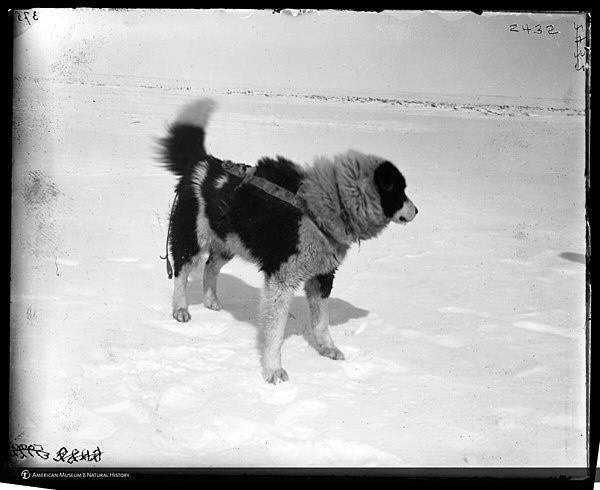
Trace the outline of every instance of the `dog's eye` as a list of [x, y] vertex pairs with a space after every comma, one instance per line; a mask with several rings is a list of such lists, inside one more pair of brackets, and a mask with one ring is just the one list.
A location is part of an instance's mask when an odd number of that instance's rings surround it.
[[395, 182], [393, 181], [387, 181], [385, 182], [381, 182], [379, 183], [381, 191], [389, 192], [393, 190], [395, 186]]
[[400, 183], [401, 174], [391, 163], [386, 161], [379, 165], [375, 171], [375, 182], [380, 192], [388, 193], [398, 188]]

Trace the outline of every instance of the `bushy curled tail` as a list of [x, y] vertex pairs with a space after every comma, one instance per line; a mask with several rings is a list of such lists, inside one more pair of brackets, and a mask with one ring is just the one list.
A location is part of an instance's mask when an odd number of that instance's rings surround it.
[[195, 163], [205, 158], [207, 155], [204, 143], [205, 137], [205, 130], [208, 120], [216, 105], [215, 100], [208, 98], [201, 98], [182, 107], [174, 121], [168, 129], [167, 136], [160, 140], [161, 156], [166, 168], [180, 177], [186, 175]]

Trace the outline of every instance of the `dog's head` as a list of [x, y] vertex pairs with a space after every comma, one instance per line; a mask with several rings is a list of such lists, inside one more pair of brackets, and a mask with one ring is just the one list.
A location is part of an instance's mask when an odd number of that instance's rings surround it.
[[[376, 237], [392, 221], [405, 224], [413, 220], [417, 213], [417, 209], [405, 193], [406, 181], [398, 169], [389, 161], [374, 155], [369, 155], [353, 150], [349, 150], [345, 153], [336, 155], [333, 159], [322, 157], [316, 160], [314, 165], [310, 167], [306, 177], [307, 183], [298, 190], [311, 210], [311, 214], [327, 229], [343, 241], [365, 240]], [[343, 224], [346, 234], [338, 232]]]
[[374, 173], [374, 177], [375, 185], [379, 193], [381, 201], [381, 206], [385, 216], [393, 222], [405, 224], [413, 220], [418, 212], [416, 207], [411, 200], [405, 194], [406, 182], [402, 174], [393, 164], [388, 161], [384, 161], [377, 166]]

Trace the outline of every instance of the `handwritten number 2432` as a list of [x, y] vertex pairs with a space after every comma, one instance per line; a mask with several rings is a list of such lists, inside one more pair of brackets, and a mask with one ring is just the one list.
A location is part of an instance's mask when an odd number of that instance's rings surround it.
[[[521, 30], [518, 29], [518, 24], [510, 24], [510, 32], [520, 32], [524, 31], [528, 33], [539, 34], [543, 34], [544, 32], [541, 24], [537, 24], [531, 29], [528, 24], [521, 25]], [[560, 31], [556, 31], [554, 24], [546, 24], [545, 26], [547, 34], [551, 35], [560, 34]]]

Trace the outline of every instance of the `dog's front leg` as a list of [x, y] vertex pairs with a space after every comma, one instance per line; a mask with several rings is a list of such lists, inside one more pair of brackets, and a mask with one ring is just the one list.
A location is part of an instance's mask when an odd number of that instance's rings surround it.
[[317, 276], [308, 280], [305, 285], [305, 290], [309, 308], [311, 333], [316, 344], [317, 349], [320, 354], [335, 360], [345, 360], [344, 354], [335, 346], [329, 330], [328, 300], [333, 281], [333, 273], [325, 275]]
[[263, 376], [267, 382], [274, 384], [289, 380], [288, 375], [281, 365], [281, 351], [290, 303], [293, 296], [294, 290], [272, 276], [267, 278], [264, 286], [260, 316]]
[[211, 251], [208, 259], [205, 265], [203, 276], [203, 288], [204, 306], [207, 308], [218, 311], [222, 308], [221, 304], [217, 296], [217, 281], [221, 268], [233, 257], [224, 253]]

